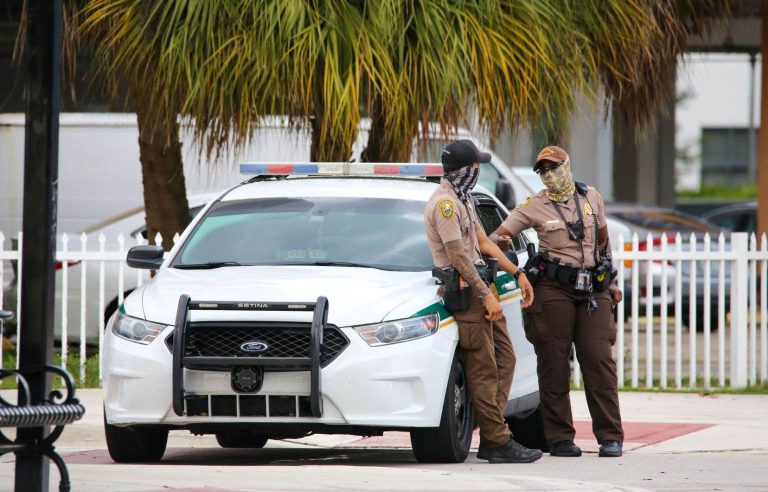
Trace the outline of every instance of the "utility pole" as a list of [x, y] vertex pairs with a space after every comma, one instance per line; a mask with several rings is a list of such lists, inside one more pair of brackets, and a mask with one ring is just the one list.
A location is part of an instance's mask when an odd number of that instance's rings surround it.
[[761, 74], [760, 128], [758, 135], [758, 140], [757, 199], [757, 233], [759, 238], [764, 234], [768, 234], [768, 113], [768, 63], [765, 62], [768, 58], [768, 8], [763, 4], [761, 28], [761, 57], [762, 61]]
[[[24, 160], [23, 241], [21, 307], [23, 326], [19, 326], [19, 366], [21, 370], [51, 363], [53, 351], [53, 327], [55, 270], [57, 190], [58, 182], [58, 134], [60, 99], [60, 76], [62, 5], [61, 0], [29, 0], [27, 4], [27, 26], [25, 62], [26, 78], [26, 115]], [[47, 457], [35, 452], [18, 452], [15, 471], [15, 490], [29, 492], [47, 491], [49, 480], [49, 461]], [[48, 398], [51, 387], [50, 377], [38, 373], [29, 375], [28, 379], [32, 405], [37, 404]], [[17, 429], [18, 440], [41, 440], [50, 432], [47, 427]]]

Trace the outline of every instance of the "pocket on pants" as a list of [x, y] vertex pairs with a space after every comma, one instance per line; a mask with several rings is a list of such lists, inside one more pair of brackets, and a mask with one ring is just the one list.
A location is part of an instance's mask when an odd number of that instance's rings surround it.
[[541, 304], [534, 303], [534, 304], [523, 311], [523, 327], [527, 340], [533, 344], [541, 340], [541, 335], [537, 332], [542, 328], [541, 313]]
[[482, 323], [472, 322], [458, 322], [459, 330], [459, 345], [462, 350], [476, 350], [482, 345], [483, 335], [481, 331], [488, 328], [485, 328]]

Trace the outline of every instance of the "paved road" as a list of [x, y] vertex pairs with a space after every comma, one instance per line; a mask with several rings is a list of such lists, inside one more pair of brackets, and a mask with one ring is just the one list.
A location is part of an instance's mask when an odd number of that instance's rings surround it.
[[[477, 460], [472, 452], [466, 463], [449, 465], [425, 465], [416, 463], [408, 447], [407, 434], [390, 432], [379, 438], [361, 438], [354, 436], [313, 436], [298, 440], [270, 441], [265, 450], [221, 450], [211, 436], [193, 436], [185, 432], [172, 433], [163, 462], [150, 465], [116, 465], [109, 458], [101, 431], [100, 390], [83, 390], [78, 392], [89, 410], [84, 420], [67, 428], [58, 446], [69, 466], [74, 491], [149, 491], [354, 490], [568, 490], [623, 491], [646, 490], [768, 490], [768, 396], [740, 395], [701, 396], [693, 394], [620, 393], [626, 434], [625, 457], [617, 459], [598, 458], [582, 392], [572, 393], [578, 444], [586, 450], [585, 456], [576, 459], [546, 457], [532, 465], [492, 465]], [[0, 491], [13, 490], [13, 457], [0, 457]], [[57, 473], [52, 469], [51, 491], [57, 489]]]

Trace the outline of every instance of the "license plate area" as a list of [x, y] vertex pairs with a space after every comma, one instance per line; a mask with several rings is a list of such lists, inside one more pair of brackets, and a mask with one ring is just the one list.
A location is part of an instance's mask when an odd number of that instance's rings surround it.
[[231, 386], [233, 390], [238, 393], [249, 394], [257, 393], [262, 387], [264, 380], [264, 369], [260, 366], [237, 366], [231, 369]]

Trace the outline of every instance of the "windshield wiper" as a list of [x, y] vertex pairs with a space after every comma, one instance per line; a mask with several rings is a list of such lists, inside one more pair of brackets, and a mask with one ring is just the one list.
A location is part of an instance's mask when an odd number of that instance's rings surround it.
[[391, 271], [398, 270], [390, 267], [385, 267], [380, 265], [376, 265], [357, 263], [352, 262], [332, 261], [318, 261], [316, 262], [308, 263], [308, 265], [319, 266], [337, 266], [352, 267], [371, 268], [384, 270]]
[[195, 264], [182, 264], [174, 265], [173, 268], [184, 269], [213, 269], [222, 267], [233, 266], [243, 266], [242, 264], [237, 262], [231, 261], [221, 261], [217, 262], [211, 262]]

